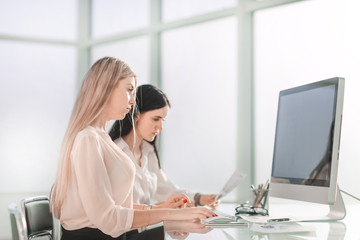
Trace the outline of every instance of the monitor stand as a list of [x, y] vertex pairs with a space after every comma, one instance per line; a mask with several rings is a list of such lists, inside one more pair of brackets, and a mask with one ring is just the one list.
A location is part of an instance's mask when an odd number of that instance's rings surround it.
[[334, 221], [341, 220], [345, 217], [346, 213], [345, 205], [341, 194], [338, 186], [336, 189], [336, 199], [334, 204], [333, 205], [329, 205], [329, 212], [328, 214], [324, 216], [306, 217], [301, 217], [300, 221]]

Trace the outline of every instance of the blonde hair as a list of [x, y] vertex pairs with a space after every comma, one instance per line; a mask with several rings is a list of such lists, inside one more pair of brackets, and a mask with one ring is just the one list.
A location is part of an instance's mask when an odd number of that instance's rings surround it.
[[70, 162], [70, 156], [75, 139], [78, 133], [88, 126], [95, 124], [101, 114], [105, 108], [109, 100], [113, 90], [116, 87], [120, 80], [129, 77], [136, 77], [131, 68], [124, 62], [118, 59], [110, 57], [104, 57], [95, 62], [87, 74], [84, 79], [72, 112], [68, 126], [63, 139], [56, 179], [50, 193], [50, 209], [54, 211], [55, 217], [60, 218], [62, 204], [63, 204], [68, 187], [71, 173]]

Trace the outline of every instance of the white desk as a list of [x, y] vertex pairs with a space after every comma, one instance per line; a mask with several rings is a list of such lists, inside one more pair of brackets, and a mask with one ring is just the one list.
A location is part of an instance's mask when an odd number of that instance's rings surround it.
[[[184, 229], [177, 234], [173, 233], [165, 233], [165, 239], [185, 239], [189, 240], [198, 239], [206, 239], [210, 240], [214, 239], [244, 240], [248, 239], [255, 240], [296, 240], [317, 239], [326, 240], [324, 239], [339, 240], [360, 240], [360, 202], [353, 199], [343, 194], [343, 198], [346, 206], [347, 215], [342, 221], [328, 222], [302, 222], [299, 224], [306, 226], [311, 226], [315, 227], [315, 230], [311, 232], [297, 233], [290, 233], [282, 234], [278, 233], [266, 234], [250, 231], [249, 227], [239, 226], [241, 227], [218, 228], [213, 228], [212, 230], [200, 229], [195, 229], [190, 227], [188, 231]], [[299, 215], [303, 214], [306, 211], [310, 211], [315, 214], [325, 214], [328, 208], [328, 207], [321, 205], [316, 205], [304, 203], [300, 207], [293, 202], [280, 199], [270, 199], [270, 213], [275, 212], [280, 214], [288, 215], [286, 211], [298, 211]], [[220, 211], [229, 214], [234, 214], [235, 204], [221, 204], [218, 209]]]

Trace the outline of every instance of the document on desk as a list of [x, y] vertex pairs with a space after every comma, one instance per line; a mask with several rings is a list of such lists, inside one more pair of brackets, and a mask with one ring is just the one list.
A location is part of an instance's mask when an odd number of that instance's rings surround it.
[[286, 223], [290, 222], [294, 222], [301, 221], [298, 219], [290, 216], [278, 217], [262, 216], [256, 215], [240, 214], [239, 217], [240, 217], [244, 220], [252, 223], [269, 224]]
[[316, 231], [316, 227], [312, 226], [304, 226], [297, 223], [288, 223], [284, 224], [279, 224], [273, 225], [265, 224], [267, 225], [261, 224], [252, 224], [250, 228], [250, 231], [265, 233], [286, 233], [305, 232], [309, 232]]
[[217, 196], [215, 200], [215, 202], [220, 199], [227, 195], [229, 193], [242, 181], [246, 178], [246, 174], [243, 173], [239, 170], [235, 170], [231, 177], [229, 179], [224, 186]]

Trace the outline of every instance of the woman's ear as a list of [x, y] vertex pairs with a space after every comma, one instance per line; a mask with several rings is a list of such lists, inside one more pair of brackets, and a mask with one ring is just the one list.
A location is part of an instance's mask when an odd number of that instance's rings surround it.
[[140, 118], [140, 112], [138, 112], [134, 118], [134, 122], [137, 122]]

